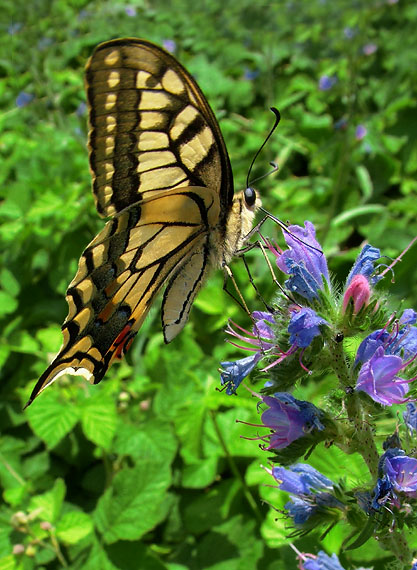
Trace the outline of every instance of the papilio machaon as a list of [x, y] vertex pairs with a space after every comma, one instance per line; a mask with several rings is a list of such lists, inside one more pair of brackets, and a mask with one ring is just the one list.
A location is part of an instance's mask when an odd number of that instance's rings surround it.
[[67, 291], [69, 313], [62, 327], [63, 345], [56, 357], [37, 382], [28, 403], [63, 373], [82, 375], [94, 383], [99, 383], [114, 360], [123, 357], [162, 286], [167, 283], [163, 298], [161, 316], [165, 341], [170, 342], [184, 327], [193, 301], [211, 267], [225, 266], [240, 247], [251, 228], [255, 211], [260, 202], [254, 190], [249, 188], [234, 196], [231, 166], [221, 131], [213, 113], [195, 80], [173, 56], [148, 41], [136, 39], [118, 39], [98, 45], [86, 66], [86, 87], [89, 112], [89, 155], [96, 206], [100, 216], [112, 218], [81, 254], [78, 271]]

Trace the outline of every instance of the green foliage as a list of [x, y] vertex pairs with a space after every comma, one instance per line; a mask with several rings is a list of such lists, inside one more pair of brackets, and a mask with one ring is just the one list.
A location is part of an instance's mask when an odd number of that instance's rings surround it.
[[[257, 429], [235, 423], [236, 419], [258, 423], [253, 397], [242, 392], [237, 399], [216, 391], [219, 361], [233, 358], [233, 348], [222, 343], [226, 316], [236, 317], [240, 309], [222, 292], [220, 276], [214, 276], [198, 299], [184, 333], [169, 346], [163, 346], [157, 310], [148, 318], [126, 361], [112, 369], [100, 386], [88, 386], [82, 378], [60, 379], [23, 413], [22, 408], [33, 385], [61, 343], [60, 325], [66, 316], [65, 289], [75, 272], [80, 253], [102, 224], [93, 208], [86, 147], [86, 121], [83, 68], [95, 44], [115, 37], [138, 36], [160, 43], [175, 39], [177, 58], [194, 74], [219, 118], [233, 164], [237, 187], [243, 186], [249, 163], [273, 121], [267, 107], [276, 106], [282, 114], [281, 124], [254, 167], [253, 178], [266, 173], [270, 159], [279, 163], [279, 173], [258, 183], [265, 208], [293, 223], [313, 221], [335, 272], [345, 274], [365, 239], [395, 258], [417, 232], [416, 202], [417, 134], [415, 28], [417, 24], [417, 6], [412, 0], [352, 2], [346, 0], [280, 1], [273, 3], [206, 1], [198, 8], [189, 0], [160, 1], [66, 0], [28, 2], [7, 0], [2, 7], [2, 38], [0, 48], [0, 157], [0, 364], [1, 370], [0, 431], [0, 570], [70, 567], [76, 569], [283, 569], [297, 566], [288, 547], [286, 521], [261, 500], [278, 505], [277, 491], [258, 464], [268, 462], [255, 443], [239, 437], [252, 437]], [[398, 268], [393, 289], [398, 299], [417, 300], [417, 267], [412, 249]], [[359, 477], [354, 458], [345, 466], [334, 449], [316, 449], [317, 466], [330, 478], [339, 479], [341, 467], [348, 477]], [[387, 558], [368, 544], [341, 557], [344, 566], [386, 567]], [[258, 251], [248, 255], [251, 270], [260, 289], [274, 293], [274, 286]], [[249, 307], [256, 296], [239, 261], [232, 266]], [[345, 537], [342, 529], [335, 529], [325, 538], [323, 545], [334, 552]], [[318, 540], [308, 537], [296, 541], [299, 550], [318, 552]], [[321, 77], [328, 76], [333, 84], [327, 91], [318, 88]], [[368, 131], [362, 139], [355, 134], [360, 124]], [[275, 238], [277, 230], [272, 224], [264, 231]], [[33, 98], [21, 107], [22, 93]]]

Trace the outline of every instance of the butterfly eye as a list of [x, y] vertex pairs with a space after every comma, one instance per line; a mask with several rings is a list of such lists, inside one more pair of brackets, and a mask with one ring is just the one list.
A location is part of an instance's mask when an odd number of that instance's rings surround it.
[[254, 206], [254, 205], [256, 201], [256, 192], [253, 188], [249, 187], [247, 187], [244, 192], [245, 201], [247, 206], [250, 207]]

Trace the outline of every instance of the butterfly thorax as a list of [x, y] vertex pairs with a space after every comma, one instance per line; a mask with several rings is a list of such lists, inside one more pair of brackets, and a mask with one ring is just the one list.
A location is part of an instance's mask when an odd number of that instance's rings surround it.
[[219, 229], [214, 237], [218, 242], [213, 244], [213, 252], [215, 252], [216, 257], [212, 264], [222, 267], [229, 264], [231, 260], [243, 246], [253, 226], [253, 222], [256, 211], [261, 205], [261, 201], [257, 193], [256, 200], [254, 204], [250, 206], [247, 204], [244, 191], [234, 195], [233, 201], [227, 221], [226, 231]]

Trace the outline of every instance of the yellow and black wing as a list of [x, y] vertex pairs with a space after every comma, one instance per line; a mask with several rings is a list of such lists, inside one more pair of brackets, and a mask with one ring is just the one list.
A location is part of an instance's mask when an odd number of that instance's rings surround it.
[[101, 380], [114, 359], [122, 358], [162, 286], [167, 283], [161, 313], [165, 341], [170, 342], [184, 326], [192, 303], [210, 266], [227, 262], [250, 227], [255, 197], [248, 206], [251, 211], [248, 219], [243, 221], [244, 197], [234, 198], [230, 163], [218, 124], [200, 89], [187, 71], [169, 54], [149, 42], [135, 39], [119, 39], [99, 45], [86, 66], [86, 86], [89, 111], [89, 152], [94, 194], [99, 215], [113, 217], [82, 254], [77, 274], [69, 286], [66, 297], [69, 307], [69, 313], [62, 327], [63, 345], [58, 355], [37, 382], [28, 404], [46, 387], [62, 374], [81, 374], [94, 384]]
[[78, 272], [67, 290], [69, 313], [62, 327], [64, 339], [62, 349], [35, 386], [30, 401], [61, 374], [79, 374], [96, 383], [100, 381], [115, 358], [121, 358], [141, 325], [155, 297], [165, 282], [169, 281], [164, 300], [162, 314], [165, 339], [170, 341], [184, 326], [192, 302], [203, 280], [210, 262], [210, 232], [214, 227], [224, 228], [233, 197], [231, 168], [221, 133], [211, 109], [192, 77], [172, 56], [149, 42], [133, 39], [110, 41], [97, 47], [86, 68], [86, 86], [89, 109], [89, 146], [94, 195], [98, 212], [104, 216], [114, 216], [81, 255]]
[[86, 88], [90, 114], [89, 150], [94, 193], [98, 212], [104, 216], [114, 215], [130, 205], [166, 190], [188, 186], [208, 187], [218, 194], [224, 219], [233, 200], [233, 183], [230, 163], [223, 138], [214, 115], [199, 87], [187, 71], [174, 57], [150, 42], [134, 39], [119, 39], [99, 45], [86, 66]]

